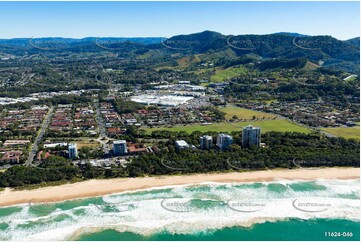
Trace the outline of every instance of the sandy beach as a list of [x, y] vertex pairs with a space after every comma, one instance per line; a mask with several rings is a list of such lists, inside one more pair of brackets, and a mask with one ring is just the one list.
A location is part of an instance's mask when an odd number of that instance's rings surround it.
[[255, 182], [270, 181], [280, 179], [298, 180], [331, 179], [358, 179], [360, 176], [360, 168], [322, 168], [318, 169], [300, 169], [294, 170], [282, 169], [259, 171], [207, 174], [184, 175], [178, 176], [164, 176], [137, 178], [95, 179], [71, 184], [67, 184], [56, 186], [52, 186], [31, 190], [23, 190], [15, 191], [8, 188], [0, 193], [0, 206], [6, 206], [31, 202], [53, 202], [79, 198], [98, 196], [109, 194], [135, 190], [166, 186], [192, 184], [197, 184], [207, 182], [227, 183], [250, 182]]

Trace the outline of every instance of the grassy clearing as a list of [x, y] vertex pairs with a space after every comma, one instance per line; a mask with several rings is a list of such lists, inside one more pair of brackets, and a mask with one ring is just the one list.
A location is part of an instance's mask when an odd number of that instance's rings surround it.
[[308, 60], [303, 68], [304, 70], [311, 71], [316, 69], [320, 67], [320, 66], [316, 64], [309, 61]]
[[152, 51], [149, 51], [143, 54], [138, 56], [138, 58], [143, 60], [146, 59], [150, 58], [152, 55]]
[[263, 112], [260, 112], [248, 109], [241, 108], [236, 106], [229, 105], [224, 108], [222, 108], [219, 110], [226, 113], [225, 118], [228, 120], [232, 119], [232, 118], [235, 114], [238, 118], [239, 119], [253, 119], [254, 115], [257, 118], [273, 118], [276, 116], [275, 115]]
[[77, 144], [77, 148], [79, 149], [83, 147], [95, 148], [99, 146], [100, 146], [99, 142], [94, 140], [97, 138], [79, 137], [81, 138], [74, 139], [67, 142], [71, 143], [75, 143]]
[[221, 123], [216, 123], [209, 125], [204, 126], [199, 124], [183, 126], [176, 126], [169, 128], [164, 127], [158, 128], [153, 128], [145, 129], [149, 135], [152, 131], [158, 130], [178, 131], [186, 131], [187, 133], [191, 133], [195, 131], [208, 132], [206, 131], [225, 132], [239, 131], [245, 126], [250, 125], [257, 126], [261, 127], [263, 133], [264, 132], [274, 131], [281, 132], [295, 132], [310, 133], [312, 130], [297, 125], [288, 121], [284, 119], [278, 119], [274, 120], [252, 121], [245, 122], [225, 123], [227, 122]]
[[49, 138], [48, 140], [55, 142], [59, 142], [60, 141], [70, 143], [76, 143], [78, 148], [78, 149], [84, 147], [94, 148], [100, 146], [99, 142], [95, 140], [97, 138], [95, 137], [91, 137], [93, 138], [87, 137], [80, 137], [78, 138], [63, 138], [59, 139], [55, 138]]
[[199, 55], [196, 55], [188, 57], [183, 57], [177, 60], [178, 67], [184, 68], [188, 67], [193, 64], [198, 63], [201, 61], [200, 57]]
[[242, 67], [229, 67], [231, 68], [223, 69], [216, 69], [216, 74], [211, 77], [211, 81], [214, 82], [221, 82], [226, 80], [229, 78], [235, 77], [237, 76], [246, 74], [246, 69]]
[[349, 139], [351, 138], [356, 139], [360, 139], [360, 126], [355, 126], [353, 127], [349, 127], [331, 128], [322, 128], [323, 131], [330, 133], [337, 136], [342, 137]]
[[95, 148], [95, 147], [99, 146], [99, 143], [97, 141], [93, 141], [93, 142], [89, 140], [83, 140], [81, 141], [76, 141], [78, 149], [82, 148], [83, 147]]

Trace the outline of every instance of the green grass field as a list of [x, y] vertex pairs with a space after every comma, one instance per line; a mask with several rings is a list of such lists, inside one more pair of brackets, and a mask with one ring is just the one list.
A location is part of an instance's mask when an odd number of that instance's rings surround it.
[[323, 131], [330, 133], [337, 136], [342, 137], [349, 139], [352, 138], [356, 139], [360, 139], [360, 126], [356, 126], [352, 127], [330, 128], [322, 128]]
[[226, 113], [225, 118], [228, 120], [233, 119], [231, 118], [235, 115], [240, 119], [252, 119], [254, 115], [257, 118], [274, 118], [275, 116], [275, 115], [263, 112], [260, 112], [242, 108], [230, 105], [229, 105], [224, 108], [222, 108], [219, 110]]
[[202, 125], [194, 125], [180, 126], [176, 126], [169, 128], [161, 127], [163, 128], [155, 128], [145, 129], [149, 135], [152, 131], [158, 130], [181, 131], [185, 131], [189, 133], [196, 131], [206, 132], [209, 131], [224, 132], [241, 131], [242, 127], [246, 126], [250, 124], [252, 125], [261, 127], [263, 133], [264, 132], [274, 131], [281, 132], [296, 132], [309, 133], [312, 131], [305, 128], [297, 125], [288, 121], [284, 119], [279, 119], [275, 120], [254, 121], [244, 122], [236, 122], [231, 124], [226, 122], [222, 123], [216, 123], [209, 125], [204, 126]]
[[241, 67], [229, 67], [231, 68], [223, 69], [217, 69], [215, 75], [214, 74], [211, 78], [211, 80], [213, 83], [217, 82], [221, 82], [233, 77], [241, 75], [244, 75], [246, 72], [245, 68]]

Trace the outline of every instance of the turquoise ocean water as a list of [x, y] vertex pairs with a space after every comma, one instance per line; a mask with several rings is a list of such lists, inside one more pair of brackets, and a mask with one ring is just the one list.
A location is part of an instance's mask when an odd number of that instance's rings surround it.
[[359, 180], [329, 180], [321, 179], [314, 181], [300, 181], [280, 180], [272, 182], [264, 182], [232, 184], [210, 183], [195, 185], [166, 187], [109, 195], [101, 197], [73, 200], [55, 203], [51, 202], [36, 204], [31, 201], [25, 204], [0, 208], [0, 240], [22, 240], [26, 241], [57, 240], [216, 240], [353, 240], [358, 241], [360, 237], [360, 223]]

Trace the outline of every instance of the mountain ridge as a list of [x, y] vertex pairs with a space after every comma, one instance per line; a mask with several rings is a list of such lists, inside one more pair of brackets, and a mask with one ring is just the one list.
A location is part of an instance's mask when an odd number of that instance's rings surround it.
[[169, 38], [153, 37], [136, 37], [132, 38], [128, 37], [88, 37], [80, 39], [64, 38], [60, 37], [36, 38], [21, 38], [6, 40], [0, 39], [0, 53], [8, 54], [21, 55], [43, 53], [50, 51], [51, 53], [68, 52], [80, 53], [81, 52], [89, 52], [112, 51], [120, 53], [124, 56], [130, 54], [145, 53], [152, 50], [156, 50], [164, 56], [169, 55], [169, 52], [178, 52], [183, 55], [188, 55], [224, 52], [229, 52], [237, 58], [248, 54], [252, 54], [258, 56], [262, 59], [284, 58], [288, 59], [303, 58], [316, 63], [322, 62], [324, 66], [329, 66], [341, 70], [357, 73], [359, 72], [360, 56], [359, 36], [345, 41], [337, 39], [331, 36], [324, 35], [318, 36], [306, 36], [296, 33], [285, 33], [285, 32], [261, 35], [252, 34], [242, 35], [224, 35], [217, 32], [206, 30], [206, 31], [190, 34], [177, 35]]

